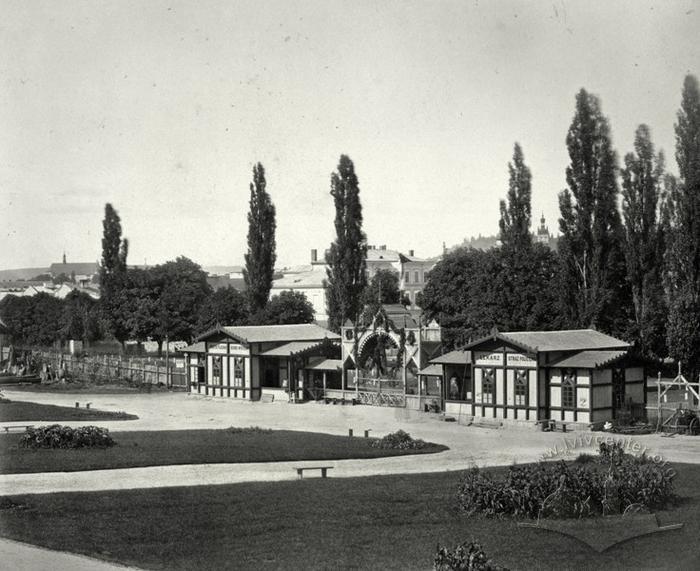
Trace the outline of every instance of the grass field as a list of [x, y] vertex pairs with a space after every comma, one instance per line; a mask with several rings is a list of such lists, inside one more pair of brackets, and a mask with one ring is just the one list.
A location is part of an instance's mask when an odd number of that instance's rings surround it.
[[431, 444], [421, 450], [387, 450], [370, 447], [371, 439], [292, 431], [236, 430], [224, 429], [218, 430], [150, 431], [116, 432], [110, 433], [118, 445], [111, 448], [62, 450], [47, 449], [31, 450], [17, 447], [21, 434], [0, 435], [0, 473], [23, 473], [89, 470], [164, 465], [214, 463], [240, 463], [301, 460], [328, 460], [354, 458], [374, 458], [419, 453], [432, 453], [447, 450], [445, 446]]
[[454, 499], [459, 473], [453, 473], [279, 482], [217, 486], [29, 496], [0, 499], [0, 536], [153, 569], [327, 569], [334, 568], [373, 569], [430, 569], [436, 543], [453, 544], [473, 538], [481, 541], [492, 560], [513, 569], [700, 569], [700, 553], [696, 544], [700, 529], [700, 465], [677, 465], [677, 490], [684, 500], [680, 506], [658, 514], [661, 523], [685, 523], [683, 529], [637, 538], [618, 544], [601, 555], [578, 540], [547, 531], [518, 528], [515, 521], [461, 516], [454, 511]]
[[3, 399], [0, 402], [0, 422], [58, 421], [129, 420], [137, 420], [138, 416], [120, 412], [101, 411], [41, 404], [22, 401], [11, 401]]

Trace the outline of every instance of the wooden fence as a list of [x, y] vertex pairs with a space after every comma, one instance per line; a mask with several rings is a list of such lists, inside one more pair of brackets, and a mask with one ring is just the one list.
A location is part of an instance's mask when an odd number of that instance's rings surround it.
[[62, 369], [66, 377], [82, 381], [101, 383], [113, 381], [124, 381], [136, 384], [159, 385], [176, 388], [186, 388], [187, 382], [186, 368], [184, 357], [173, 357], [169, 359], [148, 357], [124, 357], [112, 355], [86, 355], [78, 356], [55, 351], [48, 351], [30, 350], [39, 376], [48, 369], [53, 376], [60, 376]]

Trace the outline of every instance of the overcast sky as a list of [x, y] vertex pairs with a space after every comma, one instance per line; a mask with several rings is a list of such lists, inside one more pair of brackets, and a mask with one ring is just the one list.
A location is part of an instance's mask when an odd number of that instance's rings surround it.
[[94, 261], [100, 258], [104, 203], [114, 204], [131, 245], [130, 263], [158, 263], [183, 254], [202, 264], [242, 264], [246, 243], [249, 186], [253, 162], [262, 161], [267, 171], [268, 189], [277, 208], [278, 264], [306, 263], [311, 248], [325, 249], [333, 238], [333, 208], [328, 182], [342, 152], [353, 158], [359, 178], [368, 241], [429, 257], [471, 235], [497, 233], [499, 200], [507, 191], [507, 165], [517, 140], [533, 173], [533, 215], [544, 213], [552, 230], [557, 228], [557, 194], [564, 186], [567, 161], [565, 136], [573, 114], [575, 93], [582, 87], [600, 96], [620, 158], [630, 150], [637, 124], [650, 124], [655, 144], [666, 151], [670, 170], [675, 171], [673, 127], [685, 73], [700, 74], [700, 1], [573, 2], [361, 1], [115, 1], [3, 2], [0, 29], [0, 194], [2, 198], [0, 268], [42, 266], [59, 260], [65, 248], [69, 261]]

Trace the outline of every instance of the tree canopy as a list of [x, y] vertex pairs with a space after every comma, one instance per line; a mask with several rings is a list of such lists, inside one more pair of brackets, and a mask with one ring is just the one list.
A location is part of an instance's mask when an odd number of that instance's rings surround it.
[[276, 295], [272, 296], [264, 311], [264, 324], [294, 324], [313, 323], [315, 315], [313, 306], [304, 293], [290, 290], [288, 291], [283, 291]]
[[347, 155], [341, 155], [337, 169], [331, 176], [331, 195], [334, 199], [335, 211], [335, 227], [336, 237], [328, 252], [326, 260], [328, 265], [326, 285], [329, 327], [336, 332], [348, 319], [354, 323], [358, 320], [362, 307], [362, 295], [367, 282], [366, 271], [366, 238], [362, 228], [363, 217], [359, 194], [359, 183], [352, 160]]
[[640, 124], [635, 135], [635, 153], [628, 153], [625, 157], [625, 167], [621, 170], [622, 184], [622, 207], [625, 235], [625, 254], [627, 269], [627, 277], [630, 283], [634, 308], [634, 324], [630, 332], [631, 338], [635, 339], [641, 353], [658, 358], [666, 357], [664, 293], [661, 280], [662, 276], [663, 242], [661, 226], [659, 222], [659, 202], [662, 190], [664, 165], [663, 155], [655, 152], [648, 126]]
[[276, 243], [275, 239], [276, 223], [275, 207], [266, 189], [265, 171], [262, 164], [258, 163], [253, 168], [253, 181], [250, 185], [250, 207], [248, 215], [248, 250], [245, 256], [245, 266], [243, 273], [249, 298], [251, 314], [264, 310], [268, 300], [272, 284], [276, 257]]
[[517, 253], [531, 246], [532, 238], [530, 233], [531, 213], [531, 173], [529, 168], [525, 165], [523, 151], [519, 144], [515, 142], [512, 162], [508, 164], [509, 176], [509, 188], [506, 201], [500, 200], [500, 216], [499, 224], [502, 247]]
[[600, 327], [608, 332], [620, 334], [626, 331], [628, 304], [623, 253], [620, 247], [623, 241], [621, 221], [617, 205], [618, 191], [616, 176], [616, 157], [612, 145], [608, 120], [602, 113], [599, 99], [582, 89], [577, 95], [575, 114], [566, 138], [570, 161], [566, 171], [567, 188], [559, 196], [561, 217], [559, 223], [561, 234], [559, 245], [563, 274], [561, 309], [571, 327]]

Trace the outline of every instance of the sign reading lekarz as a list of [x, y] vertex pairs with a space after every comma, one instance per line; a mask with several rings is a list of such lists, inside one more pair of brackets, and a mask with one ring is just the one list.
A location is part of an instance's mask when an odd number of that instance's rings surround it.
[[494, 352], [478, 351], [474, 353], [475, 361], [475, 365], [486, 366], [503, 366], [503, 352]]
[[[478, 351], [474, 353], [475, 365], [480, 366], [503, 366], [503, 352], [496, 352]], [[506, 365], [512, 367], [536, 367], [537, 365], [536, 361], [526, 355], [514, 353], [506, 353]]]

